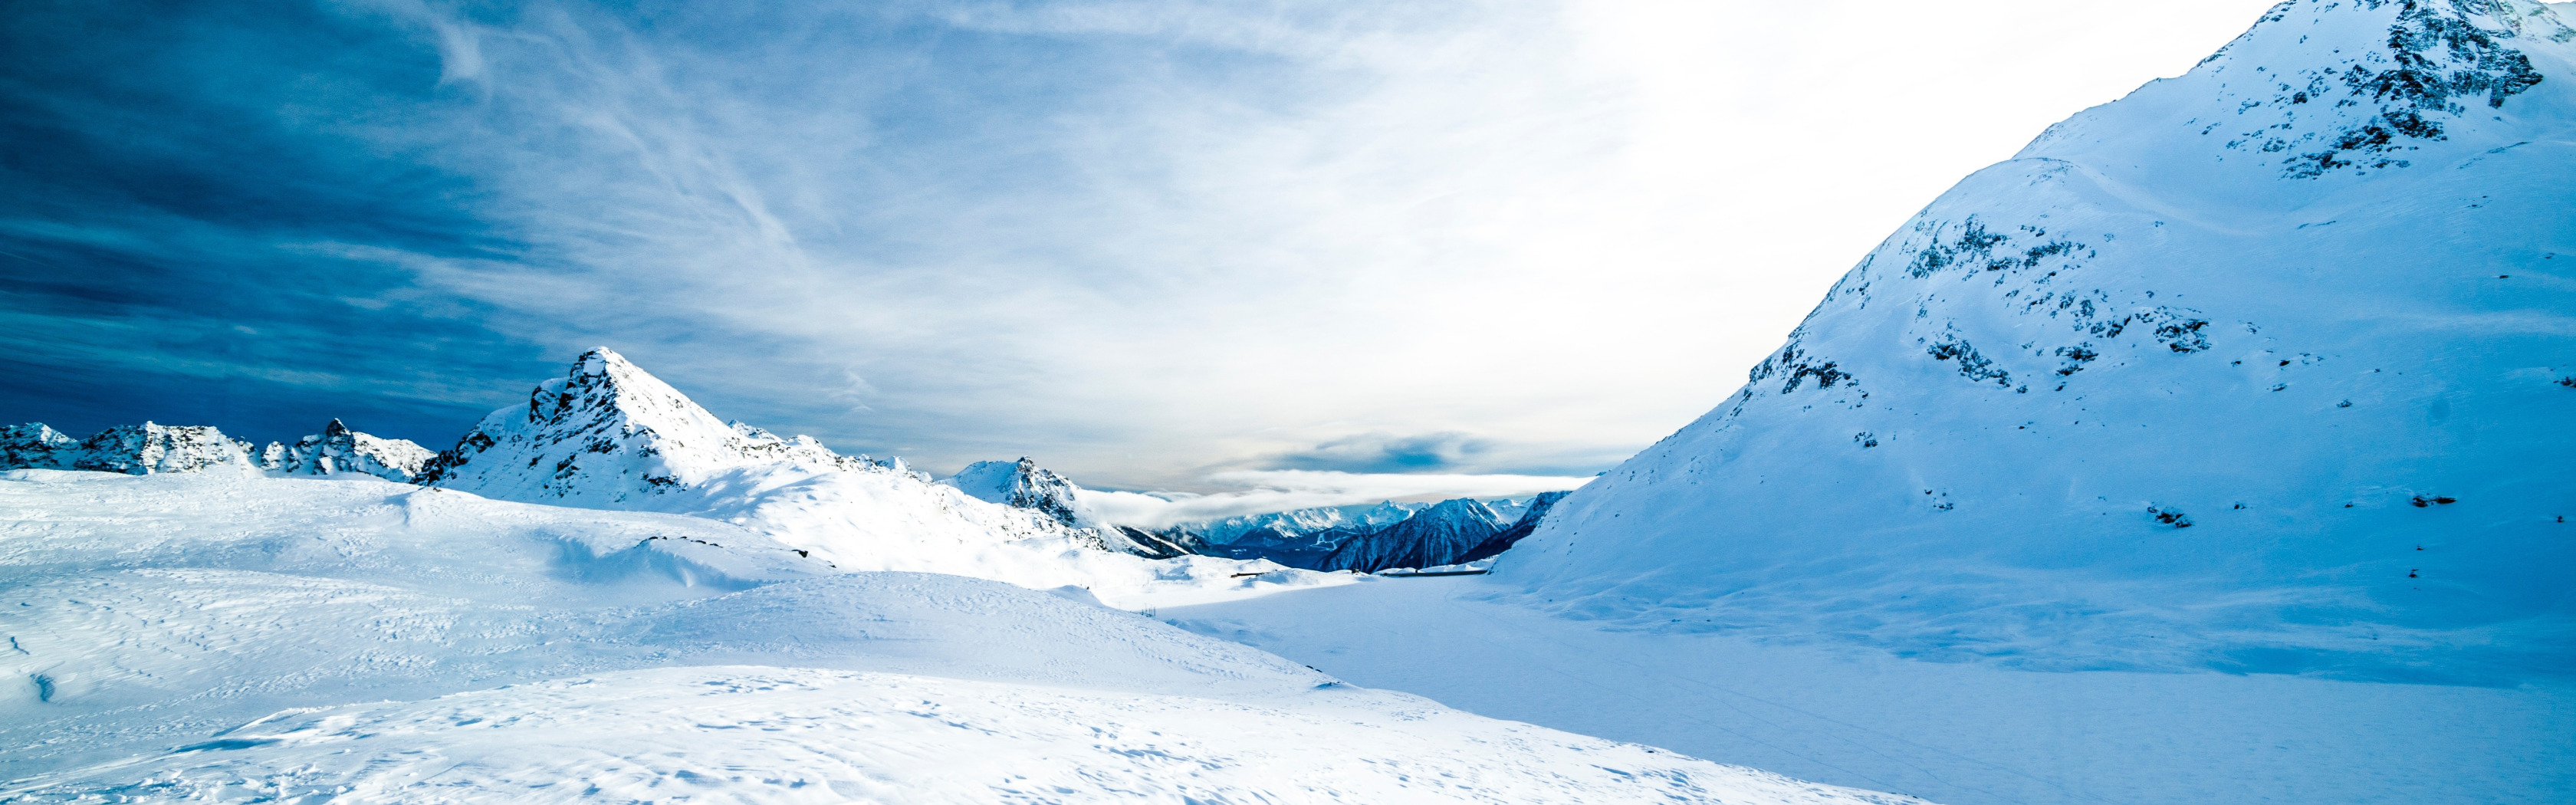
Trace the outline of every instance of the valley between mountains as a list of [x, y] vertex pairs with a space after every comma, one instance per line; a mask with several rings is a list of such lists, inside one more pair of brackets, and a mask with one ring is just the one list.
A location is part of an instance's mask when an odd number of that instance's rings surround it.
[[2199, 65], [2051, 126], [2013, 158], [1968, 176], [1859, 261], [1733, 396], [1581, 487], [1516, 497], [1381, 501], [1181, 522], [1140, 518], [1032, 458], [994, 457], [947, 476], [720, 417], [609, 347], [595, 347], [443, 446], [380, 438], [336, 419], [297, 441], [252, 445], [207, 424], [127, 424], [84, 436], [29, 422], [0, 430], [0, 802], [1293, 802], [1908, 803], [2567, 803], [2576, 788], [2576, 391], [2576, 13], [2528, 0], [2289, 0]]

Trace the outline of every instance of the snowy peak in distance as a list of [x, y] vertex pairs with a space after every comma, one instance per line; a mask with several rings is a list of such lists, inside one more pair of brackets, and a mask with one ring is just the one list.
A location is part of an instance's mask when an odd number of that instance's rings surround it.
[[[1140, 567], [1104, 566], [1057, 550], [1066, 547], [1158, 558], [1173, 554], [1113, 529], [1075, 528], [1051, 512], [986, 502], [893, 462], [840, 456], [807, 436], [784, 438], [745, 423], [722, 421], [671, 387], [607, 348], [595, 348], [532, 392], [528, 403], [495, 411], [427, 466], [418, 483], [505, 500], [592, 508], [658, 511], [719, 520], [754, 530], [843, 569], [943, 571], [1030, 583], [1098, 572], [1145, 575], [1157, 572]], [[989, 491], [1023, 491], [1022, 501], [1069, 511], [1075, 486], [1032, 465], [1023, 479], [1014, 464], [983, 473]], [[1059, 561], [1030, 561], [1047, 554]]]
[[1338, 508], [1325, 507], [1252, 515], [1243, 515], [1198, 523], [1186, 524], [1182, 527], [1212, 544], [1229, 544], [1248, 538], [1283, 539], [1326, 530], [1345, 524], [1343, 512]]
[[1080, 489], [1062, 476], [1036, 465], [1031, 458], [1023, 457], [1015, 461], [983, 461], [975, 463], [939, 483], [954, 487], [979, 500], [1039, 511], [1067, 526], [1077, 526], [1077, 500]]
[[1200, 541], [1181, 528], [1160, 532], [1096, 521], [1083, 506], [1081, 499], [1084, 490], [1061, 475], [1038, 466], [1032, 458], [1023, 457], [1015, 461], [981, 461], [968, 466], [955, 475], [937, 482], [941, 485], [952, 487], [974, 499], [1035, 512], [1069, 529], [1082, 529], [1096, 537], [1103, 549], [1151, 559], [1167, 559], [1196, 553]]
[[1535, 532], [1557, 502], [1565, 498], [1571, 492], [1560, 491], [1543, 493], [1532, 498], [1519, 507], [1520, 516], [1509, 526], [1457, 558], [1456, 562], [1471, 562], [1499, 555]]
[[381, 438], [349, 429], [335, 418], [321, 434], [304, 437], [291, 445], [274, 442], [254, 452], [250, 443], [227, 436], [213, 426], [165, 426], [151, 422], [110, 428], [84, 441], [76, 441], [41, 423], [0, 427], [0, 469], [24, 468], [99, 471], [139, 475], [160, 473], [205, 472], [283, 476], [371, 476], [397, 482], [409, 482], [434, 454], [407, 440]]
[[0, 470], [21, 468], [98, 471], [137, 475], [180, 472], [209, 472], [250, 475], [261, 473], [250, 443], [229, 437], [213, 426], [166, 426], [149, 422], [111, 427], [79, 443], [39, 422], [0, 428], [0, 465]]
[[412, 482], [437, 454], [408, 440], [382, 438], [349, 429], [341, 420], [334, 418], [320, 434], [306, 436], [291, 445], [273, 442], [261, 451], [260, 465], [271, 474], [291, 476], [325, 476], [362, 474], [402, 483]]
[[651, 497], [704, 484], [729, 469], [757, 465], [793, 465], [816, 469], [871, 470], [873, 463], [836, 455], [807, 436], [782, 439], [761, 429], [721, 421], [672, 387], [603, 346], [580, 355], [563, 377], [548, 380], [536, 388], [525, 405], [501, 409], [485, 417], [452, 448], [429, 462], [419, 482], [504, 499], [598, 507], [631, 507]]
[[79, 448], [79, 442], [42, 423], [0, 426], [0, 469], [36, 468], [41, 469], [67, 469], [71, 453]]
[[1452, 564], [1496, 535], [1502, 527], [1499, 517], [1484, 503], [1470, 499], [1453, 499], [1431, 506], [1387, 527], [1345, 540], [1322, 560], [1317, 570], [1354, 570], [1371, 573], [1392, 568], [1421, 568]]

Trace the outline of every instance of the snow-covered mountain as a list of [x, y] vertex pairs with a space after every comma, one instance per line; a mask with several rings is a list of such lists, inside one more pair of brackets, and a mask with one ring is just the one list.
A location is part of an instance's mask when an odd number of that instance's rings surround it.
[[975, 463], [939, 483], [960, 489], [970, 496], [983, 501], [1039, 511], [1067, 526], [1080, 526], [1077, 510], [1078, 487], [1058, 474], [1040, 467], [1031, 458], [1023, 457], [1015, 461], [984, 461]]
[[0, 469], [32, 468], [45, 469], [68, 469], [73, 454], [78, 448], [79, 442], [42, 423], [0, 426]]
[[1344, 525], [1346, 521], [1343, 510], [1335, 507], [1322, 507], [1253, 515], [1244, 515], [1209, 521], [1186, 524], [1182, 527], [1212, 544], [1230, 544], [1249, 535], [1264, 535], [1274, 537], [1291, 537]]
[[[1090, 589], [1106, 600], [1132, 602], [1134, 596], [1197, 590], [1212, 593], [1249, 586], [1327, 583], [1310, 575], [1254, 576], [1278, 565], [1187, 555], [1118, 528], [1073, 526], [1048, 511], [980, 500], [955, 485], [941, 484], [895, 460], [840, 456], [807, 436], [784, 438], [739, 422], [726, 422], [604, 346], [587, 351], [561, 376], [538, 385], [527, 404], [497, 410], [429, 464], [419, 483], [520, 502], [683, 514], [741, 525], [845, 570], [895, 570], [950, 573], [1005, 581], [1039, 589], [1071, 585]], [[1032, 465], [1026, 479], [1002, 478], [995, 484], [1061, 484], [1058, 493], [1079, 493], [1071, 484]], [[1042, 488], [1030, 501], [1047, 502]]]
[[213, 426], [166, 426], [148, 422], [137, 425], [114, 426], [78, 443], [40, 422], [0, 428], [0, 469], [22, 468], [96, 471], [132, 474], [211, 472], [234, 474], [256, 474], [263, 470], [249, 443], [226, 436]]
[[2051, 668], [2210, 668], [2416, 679], [2490, 679], [2576, 668], [2576, 604], [2556, 570], [2576, 565], [2576, 429], [2576, 238], [2576, 34], [2556, 11], [2522, 0], [2293, 0], [2182, 77], [2158, 81], [2053, 126], [2014, 158], [1965, 178], [1852, 268], [1733, 398], [1569, 497], [1495, 572], [1548, 608], [1655, 627], [1837, 635], [1913, 655], [1976, 658]]
[[1396, 523], [1344, 540], [1315, 567], [1325, 571], [1352, 570], [1369, 573], [1392, 568], [1421, 568], [1448, 565], [1463, 561], [1462, 557], [1495, 536], [1503, 528], [1499, 517], [1483, 503], [1472, 499], [1456, 499], [1440, 502]]
[[565, 376], [546, 381], [531, 392], [528, 403], [495, 411], [427, 465], [420, 483], [503, 499], [598, 508], [654, 509], [653, 497], [672, 495], [686, 497], [732, 471], [748, 468], [791, 467], [819, 470], [882, 471], [887, 467], [834, 454], [807, 436], [784, 440], [757, 428], [719, 420], [675, 389], [603, 346], [580, 355]]
[[1523, 499], [1513, 499], [1507, 498], [1484, 501], [1489, 509], [1493, 511], [1503, 522], [1511, 523], [1519, 520], [1538, 499], [1535, 497]]
[[351, 430], [337, 418], [329, 422], [322, 433], [303, 437], [291, 445], [273, 442], [261, 450], [259, 464], [270, 474], [306, 476], [326, 476], [362, 474], [397, 482], [410, 482], [423, 471], [436, 454], [408, 440], [382, 438]]
[[1249, 539], [1277, 542], [1298, 542], [1301, 538], [1336, 529], [1349, 533], [1360, 533], [1404, 520], [1433, 504], [1383, 501], [1371, 505], [1311, 508], [1264, 514], [1238, 516], [1212, 521], [1184, 524], [1181, 528], [1211, 544], [1230, 544]]
[[153, 422], [109, 428], [85, 441], [76, 441], [41, 423], [0, 427], [0, 469], [20, 468], [100, 471], [136, 474], [208, 472], [239, 474], [256, 472], [281, 476], [327, 476], [359, 474], [409, 482], [435, 454], [407, 440], [381, 438], [348, 429], [340, 420], [333, 419], [322, 434], [306, 436], [291, 445], [273, 442], [255, 452], [248, 442], [228, 437], [212, 426], [163, 426]]
[[[1529, 534], [1563, 492], [1552, 492], [1526, 499], [1449, 501], [1452, 515], [1468, 511], [1467, 502], [1483, 508], [1483, 519], [1503, 530], [1486, 534], [1459, 551], [1450, 543], [1476, 536], [1460, 523], [1419, 523], [1412, 530], [1385, 536], [1334, 561], [1336, 551], [1365, 537], [1376, 535], [1439, 508], [1436, 504], [1383, 502], [1369, 506], [1307, 509], [1183, 525], [1179, 529], [1204, 540], [1194, 551], [1245, 559], [1265, 559], [1291, 567], [1327, 570], [1438, 566], [1490, 558]], [[1377, 555], [1377, 559], [1362, 559], [1362, 553]]]
[[1160, 532], [1102, 521], [1083, 502], [1083, 489], [1058, 474], [1038, 466], [1033, 459], [1024, 456], [1016, 461], [984, 461], [970, 465], [954, 476], [938, 481], [942, 485], [954, 487], [979, 500], [1034, 511], [1048, 516], [1060, 524], [1094, 533], [1106, 549], [1153, 559], [1168, 559], [1196, 553], [1197, 539], [1178, 528]]

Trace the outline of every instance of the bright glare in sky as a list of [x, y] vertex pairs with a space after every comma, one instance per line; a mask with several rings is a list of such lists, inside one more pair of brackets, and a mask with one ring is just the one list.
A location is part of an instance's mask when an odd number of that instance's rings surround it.
[[[2189, 68], [2253, 22], [2264, 0], [2133, 2], [1525, 2], [705, 4], [634, 10], [563, 4], [465, 11], [414, 3], [328, 5], [321, 20], [212, 14], [133, 21], [146, 48], [104, 55], [67, 44], [11, 96], [61, 130], [12, 147], [58, 149], [25, 161], [28, 209], [4, 222], [14, 266], [88, 265], [102, 288], [29, 283], [0, 336], [25, 384], [0, 402], [75, 432], [128, 421], [205, 422], [254, 439], [294, 439], [329, 417], [438, 448], [591, 345], [610, 345], [724, 416], [949, 473], [971, 461], [1029, 456], [1092, 487], [1215, 492], [1234, 479], [1312, 472], [1443, 475], [1589, 476], [1681, 426], [1726, 397], [1856, 260], [1957, 179], [2010, 155], [2055, 120]], [[77, 41], [84, 22], [49, 20], [28, 42]], [[1400, 495], [1407, 480], [1350, 485]]]

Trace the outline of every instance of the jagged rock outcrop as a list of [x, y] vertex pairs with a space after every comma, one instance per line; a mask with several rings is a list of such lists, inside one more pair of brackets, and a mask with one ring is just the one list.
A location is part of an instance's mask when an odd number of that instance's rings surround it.
[[1498, 517], [1483, 503], [1470, 499], [1453, 499], [1436, 504], [1396, 523], [1344, 540], [1314, 568], [1327, 571], [1352, 570], [1370, 573], [1393, 568], [1423, 568], [1459, 563], [1464, 555], [1493, 537], [1502, 528]]
[[272, 475], [329, 477], [361, 474], [397, 482], [412, 482], [437, 454], [408, 440], [382, 438], [349, 429], [341, 420], [334, 418], [320, 434], [306, 436], [291, 444], [272, 442], [260, 451], [259, 464]]

